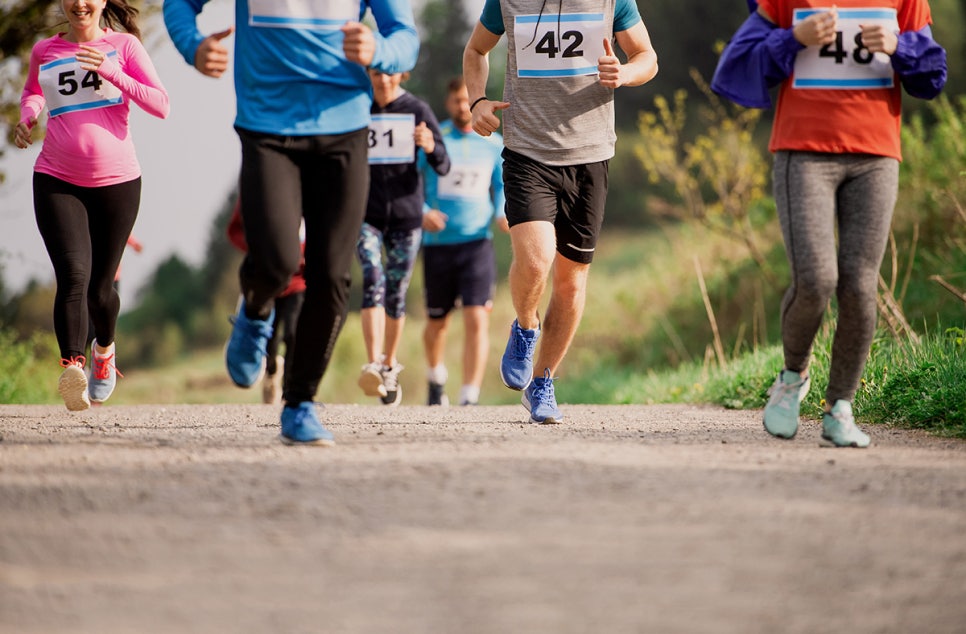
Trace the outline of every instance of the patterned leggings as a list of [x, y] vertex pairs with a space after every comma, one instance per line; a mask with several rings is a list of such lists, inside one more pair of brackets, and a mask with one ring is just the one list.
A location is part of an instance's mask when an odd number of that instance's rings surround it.
[[[363, 274], [363, 295], [362, 308], [384, 306], [388, 317], [396, 319], [401, 318], [405, 313], [405, 301], [421, 240], [422, 229], [383, 232], [364, 222], [356, 247]], [[382, 255], [384, 244], [387, 257], [384, 266]]]

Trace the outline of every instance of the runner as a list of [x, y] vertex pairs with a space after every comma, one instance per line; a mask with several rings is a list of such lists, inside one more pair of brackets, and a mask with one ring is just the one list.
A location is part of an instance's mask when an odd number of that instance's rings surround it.
[[[405, 301], [420, 243], [424, 199], [423, 176], [417, 165], [417, 159], [425, 161], [435, 173], [444, 175], [450, 170], [450, 163], [435, 116], [428, 104], [400, 87], [409, 73], [385, 73], [371, 68], [369, 73], [373, 88], [372, 122], [369, 135], [370, 190], [365, 220], [356, 245], [357, 256], [363, 272], [362, 328], [368, 359], [357, 382], [367, 396], [379, 396], [384, 405], [398, 405], [403, 397], [398, 374], [405, 368], [396, 357], [405, 321]], [[383, 265], [383, 249], [387, 255]]]
[[[16, 147], [25, 148], [32, 144], [32, 132], [45, 107], [48, 111], [47, 132], [34, 168], [33, 183], [35, 216], [55, 273], [54, 327], [64, 369], [57, 387], [69, 411], [80, 411], [107, 400], [116, 386], [115, 332], [121, 302], [113, 282], [138, 213], [141, 189], [141, 173], [128, 123], [131, 102], [162, 120], [169, 114], [168, 96], [140, 39], [137, 9], [123, 0], [62, 0], [61, 7], [68, 21], [67, 31], [40, 41], [33, 47], [14, 138]], [[92, 322], [95, 336], [91, 352], [91, 375], [84, 374], [88, 324]]]
[[897, 195], [900, 152], [901, 86], [912, 96], [929, 99], [938, 95], [946, 81], [946, 52], [931, 38], [931, 11], [927, 0], [838, 0], [836, 4], [804, 0], [762, 0], [723, 52], [711, 85], [715, 91], [746, 107], [770, 107], [769, 87], [781, 85], [770, 144], [774, 157], [775, 198], [792, 279], [781, 305], [784, 368], [773, 383], [764, 413], [764, 428], [777, 438], [792, 439], [798, 431], [800, 406], [810, 387], [809, 365], [814, 340], [829, 301], [835, 296], [838, 308], [823, 420], [823, 437], [837, 446], [867, 448], [871, 438], [855, 425], [852, 406], [875, 332], [877, 284]]
[[494, 220], [503, 232], [509, 232], [504, 210], [505, 202], [500, 154], [503, 147], [501, 134], [493, 133], [488, 137], [481, 137], [472, 131], [468, 93], [462, 77], [449, 82], [445, 107], [450, 119], [440, 126], [452, 165], [450, 172], [442, 178], [425, 168], [427, 207], [423, 216], [423, 254], [425, 295], [428, 320], [423, 333], [427, 370], [429, 405], [447, 405], [449, 401], [445, 391], [448, 372], [443, 360], [451, 312], [459, 302], [463, 312], [464, 336], [462, 359], [462, 383], [458, 401], [461, 406], [478, 404], [489, 348], [489, 321], [496, 278], [496, 269], [491, 226]]

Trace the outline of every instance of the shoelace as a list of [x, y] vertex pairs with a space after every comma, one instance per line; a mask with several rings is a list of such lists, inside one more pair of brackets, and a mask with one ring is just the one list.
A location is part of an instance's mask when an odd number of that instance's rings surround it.
[[397, 363], [396, 365], [384, 371], [383, 375], [384, 379], [384, 384], [387, 389], [395, 389], [398, 385], [398, 374], [404, 369], [403, 366]]
[[123, 378], [123, 374], [119, 371], [114, 363], [115, 354], [101, 356], [96, 353], [92, 355], [92, 373], [94, 378], [100, 380], [104, 380], [108, 379], [110, 370], [113, 369], [117, 376]]
[[530, 357], [535, 346], [536, 338], [528, 338], [516, 333], [512, 338], [513, 342], [513, 353], [516, 358], [525, 359]]
[[[267, 353], [267, 341], [273, 334], [273, 325], [265, 320], [258, 320], [258, 324], [255, 320], [246, 318], [244, 325], [249, 332], [250, 337], [248, 339], [249, 343], [253, 338], [257, 338], [261, 340], [261, 345], [255, 346], [263, 355]], [[234, 327], [237, 323], [238, 319], [237, 315], [232, 315], [228, 319]]]
[[789, 409], [798, 403], [799, 391], [803, 385], [790, 385], [780, 381], [769, 389], [769, 394], [777, 393], [778, 402], [777, 405], [784, 408]]
[[61, 358], [60, 363], [61, 367], [66, 368], [76, 365], [81, 368], [85, 367], [86, 359], [83, 355], [79, 355], [68, 359]]
[[542, 405], [546, 405], [552, 407], [556, 406], [554, 395], [553, 377], [552, 379], [549, 369], [545, 369], [543, 384], [535, 382], [533, 384], [533, 389], [532, 393], [534, 398]]

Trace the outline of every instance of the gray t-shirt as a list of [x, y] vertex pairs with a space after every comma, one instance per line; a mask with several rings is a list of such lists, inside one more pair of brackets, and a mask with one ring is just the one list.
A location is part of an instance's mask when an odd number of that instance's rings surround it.
[[[504, 100], [511, 104], [503, 112], [504, 143], [507, 148], [545, 164], [560, 166], [592, 163], [613, 158], [616, 138], [614, 119], [613, 90], [600, 85], [596, 72], [597, 60], [603, 53], [603, 39], [613, 40], [615, 25], [615, 4], [620, 4], [623, 12], [618, 27], [628, 28], [641, 20], [634, 3], [620, 0], [487, 0], [481, 19], [482, 25], [495, 34], [506, 33], [508, 46]], [[625, 10], [625, 5], [633, 6], [633, 11]], [[502, 17], [502, 27], [496, 20]]]

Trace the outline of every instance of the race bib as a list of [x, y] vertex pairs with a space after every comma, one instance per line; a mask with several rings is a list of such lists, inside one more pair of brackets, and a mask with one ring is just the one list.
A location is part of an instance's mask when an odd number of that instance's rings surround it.
[[597, 61], [604, 54], [603, 41], [608, 36], [603, 13], [582, 13], [578, 14], [561, 14], [558, 21], [557, 16], [520, 15], [514, 19], [514, 33], [518, 77], [542, 78], [562, 77], [598, 74]]
[[[97, 72], [83, 69], [75, 57], [71, 56], [49, 62], [40, 66], [38, 76], [51, 118], [70, 112], [111, 107], [122, 103], [122, 96], [120, 90], [109, 82], [101, 78]], [[113, 50], [105, 54], [116, 61], [117, 51]]]
[[473, 199], [488, 198], [490, 191], [490, 176], [492, 172], [493, 166], [485, 163], [467, 164], [454, 164], [447, 175], [438, 177], [437, 186], [437, 193], [440, 198], [449, 199]]
[[415, 121], [415, 114], [374, 114], [369, 127], [368, 146], [368, 163], [373, 164], [403, 164], [415, 162], [415, 143], [414, 139]]
[[250, 25], [257, 27], [264, 27], [317, 30], [336, 30], [349, 21], [358, 21], [361, 14], [359, 0], [248, 0]]
[[[800, 89], [886, 89], [894, 87], [894, 73], [889, 56], [884, 53], [872, 53], [861, 44], [861, 25], [882, 25], [898, 34], [899, 30], [896, 10], [891, 8], [875, 8], [853, 9], [839, 8], [838, 13], [838, 29], [835, 41], [823, 46], [810, 46], [799, 52], [795, 60], [793, 87]], [[824, 11], [824, 9], [796, 9], [793, 15], [793, 24], [797, 24], [812, 14]]]

